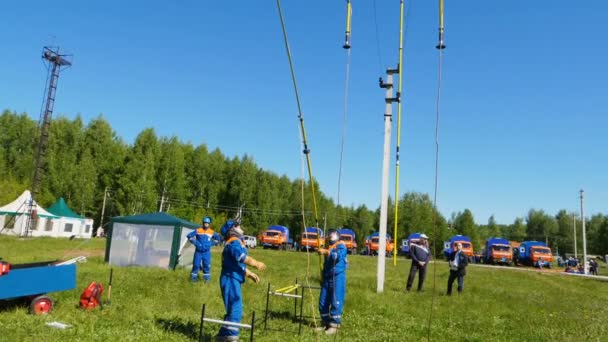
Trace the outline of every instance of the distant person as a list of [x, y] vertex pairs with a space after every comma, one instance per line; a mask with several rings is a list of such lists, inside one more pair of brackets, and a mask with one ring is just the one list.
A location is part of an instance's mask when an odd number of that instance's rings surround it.
[[542, 271], [543, 265], [544, 265], [544, 261], [541, 259], [540, 258], [537, 262], [537, 267], [538, 265], [539, 272]]
[[195, 252], [193, 258], [193, 262], [191, 274], [191, 281], [194, 282], [198, 281], [198, 273], [202, 266], [204, 282], [209, 283], [211, 276], [211, 247], [216, 244], [221, 239], [218, 234], [213, 231], [210, 227], [212, 221], [210, 217], [206, 216], [203, 220], [203, 227], [198, 228], [187, 235], [188, 240], [195, 246]]
[[409, 275], [407, 281], [406, 287], [406, 291], [410, 291], [413, 284], [416, 273], [419, 274], [417, 291], [422, 292], [426, 275], [427, 264], [430, 259], [430, 254], [428, 246], [428, 236], [421, 233], [419, 241], [410, 245], [410, 255], [412, 259]]
[[319, 308], [322, 325], [315, 330], [320, 331], [324, 331], [326, 335], [331, 335], [336, 334], [341, 324], [342, 313], [344, 304], [346, 289], [346, 271], [348, 263], [347, 258], [347, 249], [344, 243], [340, 238], [339, 232], [335, 229], [330, 229], [328, 234], [330, 245], [327, 249], [319, 248], [318, 253], [324, 256], [323, 276], [321, 291], [319, 299]]
[[[221, 232], [225, 240], [225, 246], [222, 252], [222, 266], [220, 280], [220, 287], [226, 312], [224, 317], [224, 321], [239, 323], [241, 322], [243, 311], [243, 302], [241, 290], [241, 285], [245, 282], [245, 278], [249, 278], [256, 283], [259, 283], [260, 279], [258, 275], [248, 270], [246, 266], [251, 266], [261, 270], [265, 269], [266, 265], [248, 256], [243, 237], [244, 233], [238, 220], [229, 220], [221, 227]], [[216, 341], [239, 341], [239, 328], [233, 326], [223, 325], [220, 329], [216, 337]]]
[[104, 237], [105, 235], [105, 233], [103, 227], [100, 226], [97, 230], [97, 237]]
[[591, 259], [590, 261], [589, 259], [589, 270], [592, 275], [598, 275], [598, 266], [599, 266], [596, 260], [595, 259]]
[[452, 287], [454, 280], [458, 279], [458, 292], [462, 293], [464, 286], [464, 278], [466, 274], [466, 268], [468, 264], [468, 260], [466, 256], [462, 250], [462, 244], [458, 242], [452, 245], [452, 251], [449, 256], [448, 261], [449, 261], [450, 273], [448, 281], [447, 295], [451, 297], [452, 291]]

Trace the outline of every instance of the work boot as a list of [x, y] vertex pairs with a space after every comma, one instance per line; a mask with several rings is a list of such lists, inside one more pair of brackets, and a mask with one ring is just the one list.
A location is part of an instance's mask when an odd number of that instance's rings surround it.
[[322, 332], [326, 330], [328, 328], [326, 323], [322, 323], [321, 325], [315, 328], [314, 329], [315, 332]]
[[337, 333], [338, 331], [338, 327], [334, 326], [330, 326], [325, 330], [325, 334], [328, 335], [333, 335]]

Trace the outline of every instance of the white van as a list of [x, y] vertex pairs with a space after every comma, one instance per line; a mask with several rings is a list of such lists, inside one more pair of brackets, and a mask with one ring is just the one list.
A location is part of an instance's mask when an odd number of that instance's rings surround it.
[[253, 236], [249, 236], [245, 235], [244, 238], [244, 242], [246, 247], [249, 248], [256, 248], [257, 244], [257, 238]]

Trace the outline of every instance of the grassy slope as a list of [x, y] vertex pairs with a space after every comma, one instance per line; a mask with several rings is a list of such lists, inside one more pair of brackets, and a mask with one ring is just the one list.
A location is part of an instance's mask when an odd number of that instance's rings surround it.
[[[352, 341], [406, 341], [426, 338], [432, 300], [435, 292], [431, 336], [432, 340], [503, 341], [509, 340], [530, 341], [562, 341], [601, 340], [608, 336], [605, 320], [607, 315], [608, 283], [592, 280], [544, 273], [511, 271], [471, 267], [465, 281], [465, 294], [448, 298], [444, 295], [448, 272], [446, 263], [437, 263], [436, 287], [433, 291], [433, 264], [429, 270], [425, 293], [403, 293], [409, 261], [400, 260], [395, 268], [387, 259], [385, 293], [376, 295], [376, 258], [356, 256], [349, 258], [348, 286], [343, 326], [338, 339]], [[152, 268], [129, 267], [115, 268], [111, 307], [84, 313], [76, 307], [81, 292], [93, 280], [107, 285], [110, 267], [103, 263], [104, 240], [97, 239], [87, 242], [45, 238], [22, 240], [0, 236], [0, 256], [13, 263], [49, 260], [57, 258], [67, 259], [77, 255], [89, 255], [88, 262], [77, 265], [77, 289], [50, 294], [56, 301], [55, 311], [47, 317], [28, 315], [26, 307], [14, 306], [0, 310], [0, 340], [34, 341], [41, 339], [56, 341], [81, 341], [85, 340], [112, 341], [180, 341], [197, 339], [201, 303], [208, 303], [208, 317], [221, 318], [224, 313], [218, 283], [220, 248], [213, 252], [212, 285], [188, 283], [189, 270], [170, 271]], [[269, 269], [262, 273], [262, 283], [258, 285], [247, 282], [243, 287], [245, 302], [245, 322], [251, 319], [251, 311], [255, 309], [258, 319], [263, 317], [266, 297], [264, 293], [269, 281], [274, 289], [294, 284], [295, 278], [304, 279], [308, 262], [306, 253], [253, 250], [250, 255], [267, 263]], [[286, 314], [293, 311], [293, 300], [273, 297], [271, 303], [275, 316], [269, 323], [269, 328], [283, 330], [262, 333], [263, 323], [259, 323], [255, 338], [260, 341], [281, 341], [297, 339], [297, 326]], [[318, 282], [318, 257], [310, 254], [311, 284]], [[324, 336], [318, 337], [305, 327], [299, 340], [332, 340]], [[57, 321], [73, 325], [70, 329], [62, 330], [44, 326], [49, 321]], [[305, 315], [316, 314], [316, 290], [315, 299], [305, 301]], [[205, 330], [208, 335], [215, 335], [218, 327], [209, 325]]]

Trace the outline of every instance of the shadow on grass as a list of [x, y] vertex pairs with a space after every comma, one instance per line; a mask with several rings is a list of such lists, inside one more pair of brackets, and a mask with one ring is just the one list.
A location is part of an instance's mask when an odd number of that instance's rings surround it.
[[24, 297], [21, 297], [12, 299], [4, 300], [0, 300], [0, 312], [11, 311], [18, 308], [23, 308], [28, 309], [30, 304], [31, 299]]
[[[195, 322], [187, 321], [177, 318], [168, 319], [164, 318], [157, 318], [156, 321], [157, 324], [166, 331], [170, 332], [179, 333], [193, 340], [199, 340], [199, 333], [200, 325]], [[213, 341], [213, 334], [203, 332], [203, 341]]]

